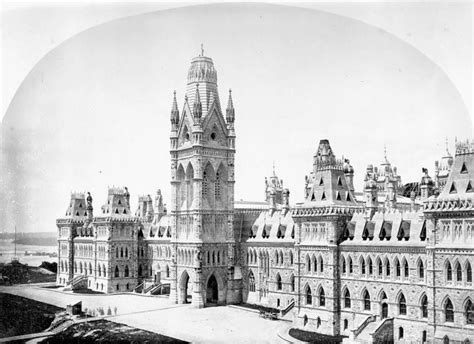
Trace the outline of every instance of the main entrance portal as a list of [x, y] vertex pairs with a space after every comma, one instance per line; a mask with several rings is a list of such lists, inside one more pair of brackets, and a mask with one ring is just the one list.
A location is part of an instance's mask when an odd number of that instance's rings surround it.
[[217, 281], [214, 275], [211, 275], [211, 276], [208, 281], [207, 286], [206, 298], [206, 302], [209, 303], [217, 304], [218, 300], [218, 286]]

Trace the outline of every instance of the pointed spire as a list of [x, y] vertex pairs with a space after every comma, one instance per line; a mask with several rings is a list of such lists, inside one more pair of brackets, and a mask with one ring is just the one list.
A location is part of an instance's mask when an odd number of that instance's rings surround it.
[[199, 89], [199, 84], [196, 84], [196, 90], [194, 106], [193, 113], [195, 118], [201, 118], [202, 116], [202, 106], [200, 98]]
[[178, 125], [179, 121], [179, 112], [177, 104], [176, 95], [176, 91], [174, 91], [173, 101], [171, 113], [171, 121], [172, 125]]
[[233, 104], [232, 95], [232, 91], [233, 90], [229, 89], [229, 94], [228, 103], [226, 111], [226, 119], [228, 123], [233, 123], [235, 119], [235, 110]]
[[275, 177], [276, 176], [275, 169], [275, 161], [273, 161], [273, 176]]

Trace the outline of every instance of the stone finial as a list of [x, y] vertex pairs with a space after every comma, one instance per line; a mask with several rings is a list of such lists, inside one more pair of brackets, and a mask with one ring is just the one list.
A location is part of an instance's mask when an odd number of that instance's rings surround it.
[[200, 98], [199, 89], [199, 84], [196, 84], [196, 89], [195, 100], [193, 108], [193, 114], [196, 119], [200, 119], [202, 116], [202, 106]]
[[173, 98], [173, 102], [172, 107], [170, 119], [173, 126], [177, 126], [179, 122], [179, 112], [177, 104], [176, 95], [176, 91], [174, 91], [173, 94], [174, 94]]
[[226, 119], [228, 123], [233, 123], [235, 120], [235, 110], [233, 104], [232, 95], [232, 91], [233, 90], [229, 89], [229, 94], [228, 103], [226, 111]]

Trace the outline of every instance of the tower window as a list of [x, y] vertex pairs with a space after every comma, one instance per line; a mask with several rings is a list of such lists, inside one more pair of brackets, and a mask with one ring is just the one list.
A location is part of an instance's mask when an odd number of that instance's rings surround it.
[[455, 184], [456, 183], [452, 182], [451, 187], [449, 193], [454, 193], [458, 192], [456, 190]]
[[210, 136], [211, 139], [214, 140], [216, 139], [217, 135], [215, 132], [212, 132]]
[[468, 173], [467, 167], [466, 166], [464, 162], [463, 163], [461, 168], [461, 172], [460, 173], [464, 174]]

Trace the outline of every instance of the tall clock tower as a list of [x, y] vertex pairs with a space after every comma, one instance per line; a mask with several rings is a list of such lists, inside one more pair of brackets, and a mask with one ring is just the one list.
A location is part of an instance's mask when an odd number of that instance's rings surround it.
[[205, 56], [203, 50], [200, 55], [192, 59], [187, 79], [187, 85], [182, 112], [179, 112], [175, 92], [171, 114], [171, 191], [172, 254], [172, 280], [170, 297], [178, 303], [190, 302], [199, 308], [207, 304], [237, 303], [241, 301], [241, 279], [234, 266], [234, 257], [236, 250], [233, 229], [234, 205], [234, 171], [235, 137], [234, 122], [235, 114], [230, 90], [225, 116], [222, 111], [217, 86], [217, 75], [212, 59]]

